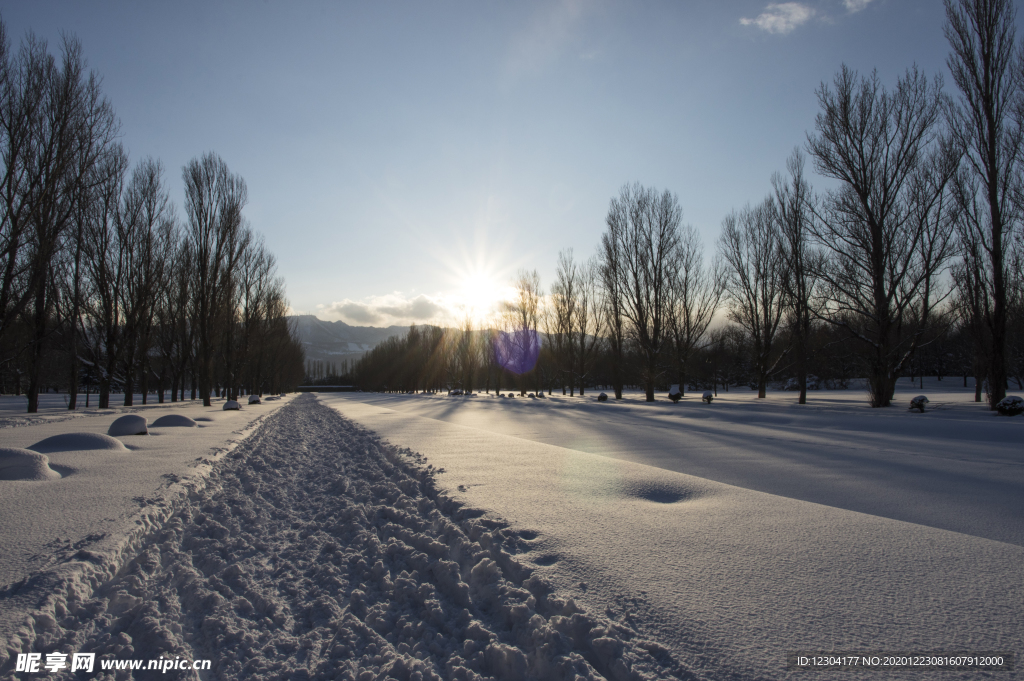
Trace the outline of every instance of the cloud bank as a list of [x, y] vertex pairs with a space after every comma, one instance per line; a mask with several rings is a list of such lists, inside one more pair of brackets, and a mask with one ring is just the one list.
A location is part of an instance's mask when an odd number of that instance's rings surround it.
[[[815, 15], [815, 10], [808, 6], [797, 2], [769, 3], [763, 12], [755, 18], [741, 18], [740, 23], [744, 25], [752, 25], [767, 32], [775, 34], [786, 34], [810, 20]], [[870, 0], [843, 0], [847, 5], [859, 3], [866, 5]]]
[[363, 302], [347, 299], [317, 306], [318, 316], [332, 320], [337, 319], [353, 325], [389, 326], [428, 323], [443, 323], [452, 317], [449, 307], [441, 299], [421, 294], [409, 299], [399, 292], [380, 296], [374, 296]]

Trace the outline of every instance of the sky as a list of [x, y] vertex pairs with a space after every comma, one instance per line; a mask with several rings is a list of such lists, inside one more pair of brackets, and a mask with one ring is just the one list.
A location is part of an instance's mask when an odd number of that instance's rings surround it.
[[[795, 147], [804, 145], [819, 109], [815, 91], [845, 64], [865, 74], [875, 69], [888, 88], [914, 63], [929, 76], [944, 75], [946, 92], [956, 94], [945, 65], [944, 12], [939, 0], [673, 1], [552, 0], [548, 2], [296, 1], [164, 3], [0, 0], [8, 38], [16, 46], [30, 29], [59, 52], [62, 33], [76, 35], [121, 120], [122, 141], [135, 162], [149, 155], [161, 160], [172, 198], [183, 217], [181, 168], [191, 159], [215, 151], [249, 186], [245, 215], [275, 255], [293, 311], [362, 326], [458, 321], [468, 315], [482, 320], [504, 294], [517, 270], [538, 270], [543, 288], [551, 287], [560, 250], [571, 248], [579, 262], [593, 256], [604, 228], [609, 202], [629, 182], [676, 193], [686, 221], [698, 229], [710, 258], [725, 214], [762, 199]], [[829, 186], [809, 168], [816, 189]]]

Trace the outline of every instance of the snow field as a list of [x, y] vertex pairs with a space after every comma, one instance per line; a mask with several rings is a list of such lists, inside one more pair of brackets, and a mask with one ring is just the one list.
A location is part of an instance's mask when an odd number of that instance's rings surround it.
[[[46, 457], [50, 468], [61, 475], [43, 480], [0, 479], [0, 677], [19, 652], [31, 652], [39, 637], [45, 635], [65, 613], [115, 574], [138, 549], [146, 536], [171, 516], [190, 491], [201, 487], [212, 464], [244, 438], [261, 418], [274, 411], [276, 407], [256, 407], [240, 412], [223, 412], [194, 403], [154, 405], [137, 410], [155, 421], [149, 435], [124, 437], [129, 446], [105, 434], [122, 411], [95, 412], [52, 420], [43, 418], [0, 429], [0, 445]], [[185, 413], [199, 418], [212, 413], [218, 418], [197, 428], [155, 427], [165, 417], [187, 418]]]
[[[1024, 651], [1024, 588], [1019, 577], [1024, 546], [756, 491], [617, 458], [656, 440], [666, 453], [683, 461], [693, 440], [705, 446], [707, 432], [715, 432], [717, 457], [729, 457], [769, 478], [783, 473], [769, 465], [773, 457], [788, 457], [824, 481], [849, 475], [872, 487], [878, 478], [861, 474], [850, 464], [870, 456], [889, 456], [863, 440], [862, 423], [882, 423], [828, 406], [821, 418], [808, 411], [820, 452], [820, 474], [809, 459], [796, 458], [784, 418], [800, 420], [789, 408], [708, 412], [719, 405], [693, 405], [693, 413], [707, 412], [708, 430], [697, 421], [671, 424], [636, 418], [628, 405], [615, 405], [597, 421], [556, 408], [521, 409], [518, 404], [496, 400], [418, 415], [405, 409], [415, 398], [320, 394], [319, 399], [396, 446], [412, 448], [446, 470], [437, 483], [460, 501], [505, 517], [512, 528], [536, 531], [535, 550], [522, 558], [579, 606], [629, 627], [638, 637], [662, 643], [675, 660], [697, 678], [746, 680], [800, 677], [786, 670], [787, 651]], [[1009, 430], [980, 445], [982, 463], [1010, 476], [1022, 454], [1005, 448]], [[1016, 428], [1009, 418], [980, 414], [949, 425], [974, 443], [992, 426]], [[893, 479], [894, 490], [903, 485], [938, 491], [936, 476]], [[942, 670], [942, 679], [979, 679], [979, 672]], [[926, 466], [946, 465], [911, 451], [905, 459]], [[872, 679], [906, 678], [906, 672], [871, 671]], [[816, 679], [846, 679], [851, 672], [818, 672]], [[604, 456], [582, 451], [603, 436]], [[942, 421], [930, 420], [915, 426], [943, 433]], [[930, 417], [899, 410], [899, 416], [914, 422]], [[1020, 670], [999, 673], [999, 678], [1021, 678]], [[970, 461], [968, 453], [954, 450], [950, 458]], [[541, 437], [564, 442], [562, 447], [535, 441]], [[837, 455], [854, 443], [848, 460]]]
[[516, 558], [531, 545], [526, 537], [447, 498], [433, 485], [435, 471], [416, 455], [390, 447], [307, 395], [282, 408], [212, 470], [206, 488], [194, 490], [170, 519], [141, 545], [136, 556], [90, 595], [65, 608], [35, 642], [35, 651], [95, 652], [120, 658], [174, 656], [213, 660], [213, 678], [469, 679], [490, 678], [642, 679], [686, 676], [658, 644], [640, 640], [631, 628], [587, 615], [570, 599], [557, 597], [549, 584]]

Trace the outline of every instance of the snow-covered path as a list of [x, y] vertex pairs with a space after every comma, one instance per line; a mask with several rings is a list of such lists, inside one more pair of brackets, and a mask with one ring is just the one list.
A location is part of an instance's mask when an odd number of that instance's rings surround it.
[[167, 524], [151, 536], [134, 559], [86, 599], [70, 600], [34, 645], [39, 652], [94, 652], [118, 659], [171, 657], [213, 661], [211, 678], [346, 679], [505, 678], [690, 678], [658, 643], [639, 639], [631, 627], [585, 614], [569, 599], [559, 598], [548, 583], [518, 559], [533, 552], [533, 534], [510, 529], [437, 493], [432, 469], [416, 455], [390, 447], [305, 394], [267, 418], [255, 433], [215, 465], [205, 490], [194, 492]]
[[[615, 413], [543, 415], [552, 406], [527, 400], [479, 402], [409, 397], [331, 394], [319, 399], [395, 445], [412, 448], [447, 470], [438, 481], [459, 499], [504, 519], [512, 528], [536, 533], [536, 550], [523, 558], [590, 612], [603, 612], [663, 645], [701, 679], [785, 678], [803, 673], [786, 671], [786, 656], [790, 651], [943, 652], [1024, 651], [1024, 587], [1020, 580], [1023, 546], [732, 486], [585, 450], [606, 432], [644, 452], [654, 449], [648, 440], [666, 437], [655, 428], [658, 418], [616, 420]], [[716, 451], [755, 468], [762, 441], [772, 436], [771, 428], [742, 429], [743, 419], [756, 423], [757, 414], [735, 410], [731, 438]], [[831, 413], [832, 429], [822, 437], [838, 448], [859, 446], [836, 437], [844, 428], [849, 439], [876, 437], [871, 430], [858, 432], [857, 419]], [[572, 432], [577, 438], [570, 448], [535, 441], [539, 437]], [[984, 678], [979, 672], [942, 670], [942, 678]], [[871, 678], [906, 678], [907, 671], [871, 670]], [[446, 411], [448, 418], [416, 416], [416, 411]], [[523, 436], [494, 431], [514, 422]], [[820, 673], [815, 678], [845, 678], [852, 672]], [[1022, 678], [1019, 670], [998, 673], [998, 678]], [[775, 445], [778, 458], [785, 456], [785, 442]], [[459, 413], [476, 426], [458, 425]], [[1007, 447], [996, 454], [1021, 457]], [[498, 426], [485, 426], [489, 414]], [[547, 430], [557, 420], [567, 425]], [[778, 475], [770, 466], [761, 474]], [[493, 416], [504, 408], [511, 416]], [[675, 447], [681, 438], [676, 422]]]

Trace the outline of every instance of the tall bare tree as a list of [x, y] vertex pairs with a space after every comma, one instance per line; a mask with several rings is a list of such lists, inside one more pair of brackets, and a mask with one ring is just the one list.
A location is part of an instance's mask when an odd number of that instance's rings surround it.
[[709, 326], [721, 300], [724, 288], [725, 278], [720, 266], [720, 261], [715, 260], [710, 267], [704, 263], [704, 247], [696, 230], [689, 224], [681, 228], [678, 246], [670, 269], [671, 285], [671, 303], [669, 323], [673, 351], [680, 390], [685, 393], [687, 367], [694, 352], [702, 347]]
[[186, 234], [192, 258], [193, 321], [196, 335], [196, 371], [200, 395], [205, 406], [210, 406], [214, 377], [214, 359], [221, 339], [220, 335], [231, 299], [233, 268], [241, 254], [239, 233], [243, 226], [242, 210], [247, 200], [247, 189], [243, 179], [229, 171], [225, 162], [214, 153], [207, 153], [200, 158], [191, 160], [183, 169], [187, 223]]
[[89, 355], [99, 374], [99, 408], [108, 408], [111, 387], [117, 376], [125, 349], [125, 331], [128, 324], [124, 293], [131, 274], [125, 245], [120, 239], [119, 225], [122, 195], [128, 164], [127, 153], [118, 145], [112, 148], [102, 163], [100, 173], [103, 182], [96, 186], [91, 199], [85, 228], [84, 251], [89, 281], [84, 306], [88, 315]]
[[616, 399], [622, 399], [623, 393], [625, 370], [626, 328], [623, 310], [624, 300], [622, 265], [622, 258], [620, 254], [621, 243], [618, 237], [618, 218], [616, 218], [616, 228], [609, 225], [609, 229], [602, 235], [598, 259], [599, 288], [600, 304], [605, 325], [607, 350], [610, 363], [612, 388]]
[[572, 354], [574, 358], [572, 373], [578, 385], [580, 397], [584, 395], [586, 384], [597, 358], [604, 326], [603, 310], [599, 293], [599, 265], [596, 258], [591, 258], [579, 268], [579, 280], [576, 290], [576, 298], [571, 319], [570, 339], [573, 349]]
[[525, 395], [540, 349], [539, 323], [542, 315], [542, 293], [539, 274], [535, 270], [529, 271], [523, 269], [518, 272], [513, 280], [514, 297], [505, 303], [503, 321], [506, 330], [503, 337], [505, 348], [504, 354], [511, 359], [515, 367], [511, 370], [519, 376], [519, 387], [521, 395]]
[[818, 273], [824, 298], [821, 317], [844, 330], [864, 347], [864, 368], [868, 378], [871, 404], [876, 407], [889, 406], [899, 373], [913, 355], [931, 325], [936, 302], [935, 277], [949, 259], [949, 218], [948, 183], [957, 163], [955, 150], [940, 138], [939, 124], [942, 109], [941, 80], [931, 84], [915, 68], [908, 71], [891, 93], [882, 86], [876, 73], [864, 78], [844, 65], [831, 86], [824, 84], [816, 91], [821, 109], [816, 119], [816, 133], [808, 135], [808, 150], [819, 173], [839, 181], [840, 186], [827, 194], [812, 231], [827, 257]]
[[809, 345], [812, 323], [816, 272], [821, 269], [821, 256], [811, 243], [814, 208], [811, 187], [804, 177], [804, 158], [798, 147], [787, 161], [788, 179], [777, 173], [772, 178], [774, 193], [774, 212], [780, 234], [785, 276], [783, 280], [793, 340], [793, 349], [799, 393], [799, 404], [806, 404], [808, 364], [810, 352]]
[[161, 162], [145, 157], [136, 167], [126, 187], [116, 222], [116, 247], [127, 274], [119, 291], [122, 301], [121, 308], [125, 311], [123, 332], [126, 346], [123, 355], [125, 386], [124, 405], [132, 406], [134, 388], [137, 376], [143, 404], [147, 402], [149, 382], [149, 354], [153, 339], [153, 322], [160, 293], [167, 283], [167, 268], [176, 244], [172, 243], [175, 217], [168, 193], [163, 183], [163, 170]]
[[[613, 197], [606, 220], [607, 229], [603, 239], [602, 267], [604, 277], [612, 276], [616, 280], [605, 283], [605, 291], [614, 290], [627, 333], [641, 354], [647, 402], [654, 401], [655, 382], [660, 375], [659, 358], [668, 330], [671, 305], [671, 266], [678, 243], [682, 212], [676, 196], [667, 191], [661, 192], [635, 184], [623, 187], [618, 198]], [[609, 262], [609, 256], [618, 259], [613, 263]]]
[[46, 43], [28, 34], [15, 58], [11, 56], [4, 25], [0, 26], [0, 243], [0, 338], [16, 318], [23, 314], [32, 334], [27, 348], [29, 371], [28, 412], [37, 411], [41, 364], [59, 287], [54, 279], [56, 255], [74, 219], [83, 184], [106, 145], [112, 141], [118, 126], [111, 107], [102, 95], [96, 74], [87, 73], [80, 43], [69, 35], [62, 40], [60, 62], [50, 54]]
[[559, 253], [556, 269], [555, 280], [551, 288], [549, 314], [545, 315], [547, 327], [546, 334], [564, 395], [568, 389], [571, 395], [575, 394], [572, 373], [576, 362], [573, 338], [573, 328], [580, 276], [578, 267], [574, 259], [572, 249], [566, 249]]
[[992, 409], [1006, 394], [1007, 372], [1006, 344], [1008, 299], [1007, 258], [1013, 232], [1019, 228], [1022, 211], [1021, 161], [1024, 156], [1024, 92], [1022, 84], [1024, 52], [1018, 56], [1015, 36], [1016, 10], [1011, 0], [945, 0], [945, 35], [952, 49], [946, 61], [960, 94], [959, 102], [947, 106], [950, 134], [963, 152], [963, 165], [954, 184], [954, 194], [961, 212], [958, 226], [966, 268], [973, 271], [964, 273], [961, 283], [972, 282], [974, 301], [968, 308], [980, 317], [969, 326], [984, 337], [977, 337], [986, 371], [990, 405]]
[[759, 398], [766, 398], [767, 378], [774, 370], [782, 354], [778, 348], [777, 335], [786, 307], [784, 292], [785, 266], [782, 238], [777, 226], [772, 198], [768, 198], [756, 207], [748, 207], [738, 214], [734, 212], [725, 218], [719, 244], [720, 253], [728, 266], [726, 290], [730, 319], [740, 325], [750, 337], [752, 352], [752, 362], [757, 382]]

